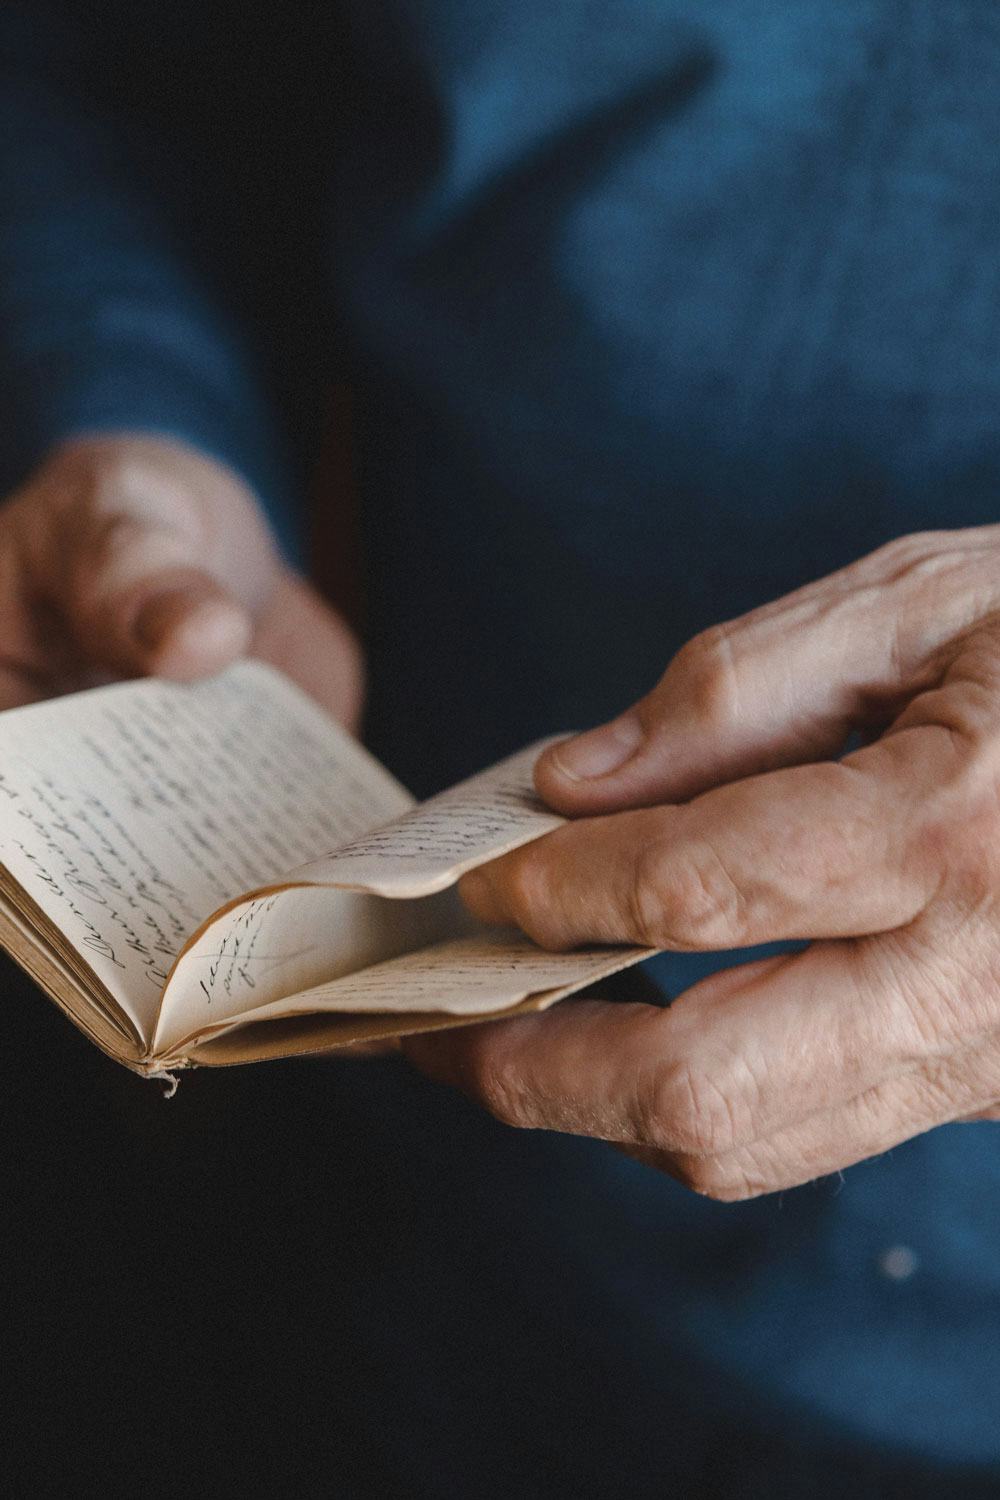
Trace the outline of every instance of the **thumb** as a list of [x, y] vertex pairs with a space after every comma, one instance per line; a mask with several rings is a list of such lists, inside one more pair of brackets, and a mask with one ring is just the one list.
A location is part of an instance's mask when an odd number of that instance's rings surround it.
[[170, 576], [155, 576], [147, 580], [135, 608], [126, 602], [121, 621], [136, 669], [142, 673], [183, 681], [213, 675], [248, 652], [254, 624], [247, 609], [206, 573], [191, 568]]
[[250, 612], [208, 570], [195, 564], [181, 538], [141, 522], [122, 522], [112, 546], [105, 546], [95, 566], [81, 568], [69, 587], [66, 607], [80, 650], [91, 663], [128, 675], [157, 675], [182, 681], [213, 675], [247, 652], [254, 628]]
[[653, 691], [611, 722], [549, 747], [534, 769], [537, 789], [550, 806], [571, 815], [600, 813], [689, 799], [723, 783], [783, 766], [836, 755], [860, 714], [838, 664], [831, 662], [820, 641], [808, 636], [776, 658], [752, 632], [739, 624], [695, 638], [676, 656]]
[[[888, 547], [845, 570], [738, 619], [697, 636], [678, 653], [653, 691], [611, 722], [550, 747], [538, 760], [534, 776], [540, 795], [555, 809], [574, 817], [688, 799], [727, 781], [840, 754], [851, 731], [881, 729], [893, 719], [910, 697], [939, 680], [944, 664], [938, 653], [958, 627], [968, 627], [970, 585], [958, 590], [943, 566], [899, 568], [898, 548]], [[911, 552], [921, 541], [933, 565], [936, 536], [910, 540]]]

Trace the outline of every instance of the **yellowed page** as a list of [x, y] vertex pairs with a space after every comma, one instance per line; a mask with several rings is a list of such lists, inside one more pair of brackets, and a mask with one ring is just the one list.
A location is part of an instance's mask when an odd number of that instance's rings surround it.
[[214, 910], [239, 895], [409, 809], [413, 799], [383, 768], [286, 679], [257, 663], [243, 663], [210, 682], [186, 687], [151, 680], [121, 684], [0, 714], [0, 860], [91, 967], [147, 1041], [152, 1039], [166, 975], [185, 941]]
[[192, 1038], [219, 1035], [239, 1025], [327, 1011], [453, 1014], [474, 1017], [506, 1010], [529, 996], [548, 991], [550, 1002], [650, 955], [648, 950], [601, 949], [549, 955], [521, 936], [485, 932], [465, 913], [451, 888], [462, 873], [559, 826], [564, 820], [539, 804], [531, 774], [543, 744], [533, 745], [355, 840], [344, 849], [292, 871], [283, 886], [256, 892], [207, 924], [180, 957], [164, 998], [153, 1046], [157, 1056], [171, 1056]]
[[[650, 956], [650, 949], [597, 947], [562, 953], [545, 952], [517, 931], [491, 931], [445, 941], [400, 956], [244, 1013], [238, 1020], [207, 1022], [196, 1035], [203, 1039], [234, 1031], [241, 1025], [317, 1013], [348, 1013], [357, 1015], [390, 1012], [400, 1018], [400, 1032], [413, 1030], [406, 1017], [440, 1014], [476, 1018], [505, 1012], [533, 995], [542, 995], [547, 1005]], [[175, 1039], [178, 1046], [193, 1039], [191, 1034]]]
[[284, 875], [280, 885], [252, 893], [206, 925], [186, 947], [170, 977], [153, 1043], [156, 1054], [171, 1050], [183, 1038], [245, 1014], [255, 1014], [284, 999], [440, 939], [464, 935], [473, 924], [462, 913], [457, 898], [445, 894], [463, 872], [558, 827], [564, 820], [543, 807], [533, 790], [532, 772], [543, 742], [526, 749], [346, 844], [336, 851]]
[[171, 1052], [184, 1037], [258, 1011], [287, 997], [421, 946], [439, 937], [452, 936], [473, 925], [463, 914], [455, 892], [447, 891], [422, 899], [391, 901], [363, 893], [316, 885], [283, 884], [242, 899], [203, 928], [180, 955], [166, 988], [152, 1044], [155, 1055]]
[[565, 820], [545, 807], [533, 790], [533, 767], [548, 739], [533, 745], [419, 805], [387, 825], [364, 833], [326, 858], [312, 862], [288, 877], [318, 884], [329, 884], [394, 898], [422, 897], [452, 885], [463, 872], [489, 861], [560, 826]]
[[517, 935], [500, 938], [480, 928], [464, 913], [452, 888], [462, 873], [561, 826], [563, 819], [544, 808], [533, 791], [533, 766], [545, 742], [532, 746], [356, 839], [336, 852], [292, 871], [281, 884], [247, 895], [208, 922], [183, 951], [169, 980], [152, 1048], [158, 1057], [174, 1055], [190, 1038], [219, 1035], [236, 1025], [323, 1011], [434, 1013], [476, 1016], [508, 1008], [541, 991], [558, 998], [647, 955], [649, 950], [597, 949], [553, 956]]

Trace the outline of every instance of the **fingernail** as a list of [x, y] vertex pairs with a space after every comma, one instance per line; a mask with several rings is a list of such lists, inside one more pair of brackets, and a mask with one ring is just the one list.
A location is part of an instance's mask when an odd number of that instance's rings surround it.
[[250, 646], [251, 622], [246, 612], [230, 601], [220, 600], [206, 600], [189, 611], [175, 629], [173, 644], [180, 651], [201, 656], [207, 660], [221, 659], [240, 654]]
[[553, 762], [558, 770], [570, 780], [584, 780], [606, 775], [618, 769], [637, 751], [643, 740], [643, 727], [635, 711], [624, 714], [612, 722], [557, 745], [550, 753]]

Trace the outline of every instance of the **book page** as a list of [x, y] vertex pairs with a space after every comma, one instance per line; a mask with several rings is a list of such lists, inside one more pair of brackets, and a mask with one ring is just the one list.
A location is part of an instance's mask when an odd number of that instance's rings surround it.
[[413, 1031], [406, 1017], [425, 1018], [441, 1014], [474, 1018], [502, 1014], [532, 996], [540, 997], [540, 1008], [652, 955], [650, 948], [601, 946], [554, 954], [541, 949], [519, 932], [506, 930], [478, 933], [425, 947], [249, 1011], [227, 1025], [205, 1017], [200, 1032], [182, 1038], [189, 1046], [195, 1035], [208, 1040], [240, 1026], [313, 1014], [357, 1014], [391, 1013], [400, 1018], [399, 1032]]
[[244, 1015], [270, 1014], [269, 1007], [322, 985], [440, 940], [462, 936], [477, 928], [455, 897], [445, 898], [461, 873], [560, 826], [565, 820], [543, 807], [533, 790], [533, 766], [544, 744], [533, 745], [382, 825], [360, 835], [335, 852], [288, 873], [280, 886], [255, 892], [211, 920], [184, 949], [170, 977], [154, 1039], [155, 1053], [170, 1052], [186, 1038]]
[[292, 995], [416, 948], [441, 937], [457, 935], [475, 926], [452, 890], [408, 901], [391, 901], [362, 892], [318, 885], [281, 883], [239, 900], [204, 926], [182, 952], [166, 985], [152, 1042], [155, 1055], [173, 1051], [181, 1040], [204, 1029], [258, 1010]]
[[542, 805], [533, 788], [533, 767], [539, 755], [552, 738], [523, 749], [507, 759], [432, 798], [388, 824], [365, 833], [326, 858], [307, 865], [289, 877], [312, 883], [336, 885], [392, 898], [405, 898], [427, 895], [453, 884], [462, 873], [512, 850], [560, 826], [565, 820]]
[[150, 680], [119, 684], [0, 714], [0, 861], [88, 964], [146, 1040], [152, 1038], [166, 976], [186, 939], [223, 903], [408, 810], [413, 799], [385, 770], [289, 681], [259, 663], [245, 662], [209, 682], [185, 686]]

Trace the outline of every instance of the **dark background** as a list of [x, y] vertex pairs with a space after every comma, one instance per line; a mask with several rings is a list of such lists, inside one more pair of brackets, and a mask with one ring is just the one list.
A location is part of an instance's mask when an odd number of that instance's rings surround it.
[[[368, 1172], [359, 1142], [347, 1138], [330, 1070], [364, 1063], [283, 1065], [185, 1074], [175, 1097], [106, 1059], [5, 960], [0, 968], [5, 1064], [0, 1110], [5, 1148], [6, 1285], [9, 1301], [4, 1356], [10, 1419], [4, 1444], [19, 1494], [80, 1493], [95, 1485], [110, 1494], [396, 1493], [376, 1451], [351, 1414], [365, 1377], [346, 1356], [339, 1310], [364, 1250], [364, 1223], [345, 1221], [337, 1192], [349, 1171]], [[378, 1171], [369, 1173], [372, 1199], [381, 1190]]]
[[[317, 1060], [185, 1073], [175, 1097], [104, 1058], [4, 959], [0, 974], [4, 1062], [0, 1122], [4, 1138], [5, 1286], [3, 1468], [11, 1495], [299, 1495], [570, 1500], [544, 1451], [547, 1404], [586, 1452], [594, 1407], [610, 1405], [601, 1367], [567, 1346], [565, 1385], [546, 1389], [554, 1327], [572, 1328], [586, 1349], [586, 1316], [555, 1268], [534, 1267], [544, 1298], [529, 1323], [501, 1333], [518, 1341], [525, 1378], [513, 1389], [478, 1326], [475, 1298], [497, 1289], [457, 1284], [452, 1267], [469, 1219], [487, 1212], [514, 1268], [531, 1199], [533, 1136], [507, 1131], [503, 1181], [472, 1179], [485, 1136], [503, 1128], [392, 1060]], [[810, 1493], [815, 1458], [778, 1434], [722, 1424], [710, 1452], [684, 1454], [685, 1397], [653, 1411], [678, 1433], [678, 1473], [660, 1476], [623, 1444], [614, 1496], [781, 1497]], [[876, 1456], [830, 1451], [830, 1493], [906, 1498], [993, 1495], [992, 1482], [899, 1467]], [[468, 1133], [470, 1177], [463, 1183], [426, 1167], [436, 1134], [457, 1127]], [[393, 1303], [414, 1308], [426, 1336], [394, 1370], [380, 1368], [378, 1350], [392, 1345]], [[474, 1474], [477, 1434], [467, 1419], [478, 1403], [491, 1452], [502, 1433], [510, 1439], [506, 1473]], [[441, 1369], [441, 1388], [467, 1392], [461, 1431], [451, 1427], [432, 1378]], [[690, 1369], [691, 1411], [705, 1401], [710, 1374]], [[568, 1164], [576, 1152], [603, 1148], [568, 1142]], [[735, 1414], [741, 1398], [714, 1392]], [[601, 1426], [601, 1444], [615, 1443], [612, 1424]], [[413, 1418], [428, 1401], [426, 1426]], [[399, 1111], [377, 1107], [391, 1095]]]

